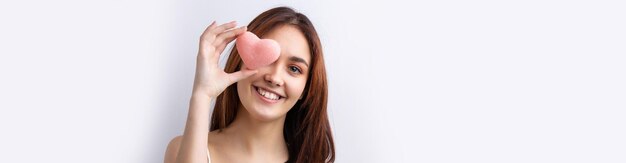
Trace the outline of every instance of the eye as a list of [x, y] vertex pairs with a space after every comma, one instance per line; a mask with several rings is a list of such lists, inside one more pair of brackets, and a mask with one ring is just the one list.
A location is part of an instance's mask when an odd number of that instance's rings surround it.
[[302, 74], [302, 71], [299, 67], [295, 66], [289, 66], [289, 71], [294, 72], [292, 73]]

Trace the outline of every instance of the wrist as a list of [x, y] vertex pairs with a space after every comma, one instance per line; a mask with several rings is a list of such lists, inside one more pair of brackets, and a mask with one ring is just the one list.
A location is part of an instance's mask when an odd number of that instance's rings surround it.
[[194, 91], [196, 90], [192, 91], [191, 98], [194, 99], [208, 99], [212, 98], [209, 94], [202, 91]]

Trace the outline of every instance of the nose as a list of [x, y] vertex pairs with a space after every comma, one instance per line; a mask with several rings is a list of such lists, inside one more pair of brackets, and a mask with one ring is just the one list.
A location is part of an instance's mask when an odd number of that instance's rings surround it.
[[274, 87], [279, 87], [283, 85], [284, 84], [284, 80], [283, 82], [280, 72], [277, 67], [279, 67], [274, 65], [275, 66], [268, 66], [271, 67], [269, 71], [265, 74], [264, 75], [264, 79], [269, 86]]

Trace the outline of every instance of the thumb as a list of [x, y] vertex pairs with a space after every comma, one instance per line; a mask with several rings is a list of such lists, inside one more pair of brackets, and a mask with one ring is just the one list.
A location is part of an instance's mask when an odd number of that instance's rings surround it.
[[234, 83], [249, 77], [257, 73], [259, 71], [255, 70], [242, 70], [229, 74], [230, 81], [233, 83]]

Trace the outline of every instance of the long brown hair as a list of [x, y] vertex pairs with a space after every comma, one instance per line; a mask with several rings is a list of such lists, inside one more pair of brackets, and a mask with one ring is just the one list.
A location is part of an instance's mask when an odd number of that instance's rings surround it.
[[[323, 56], [321, 43], [317, 33], [311, 22], [306, 16], [287, 7], [277, 7], [264, 12], [258, 16], [248, 25], [248, 29], [253, 33], [261, 37], [277, 27], [284, 25], [292, 25], [296, 27], [304, 34], [310, 48], [311, 60], [309, 75], [303, 95], [302, 99], [296, 102], [292, 109], [287, 113], [283, 132], [287, 145], [289, 156], [288, 162], [306, 163], [313, 162], [317, 163], [322, 162], [334, 162], [335, 154], [334, 143], [328, 118], [327, 111], [327, 103], [328, 89], [325, 66]], [[231, 124], [234, 120], [237, 114], [237, 110], [240, 104], [236, 83], [227, 88], [222, 94], [217, 97], [211, 121], [210, 131], [222, 129]], [[230, 73], [237, 71], [241, 68], [242, 61], [235, 47], [233, 47], [225, 67], [225, 72]]]

